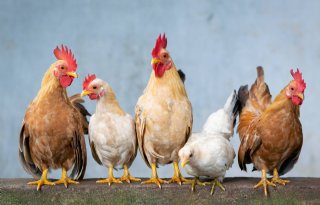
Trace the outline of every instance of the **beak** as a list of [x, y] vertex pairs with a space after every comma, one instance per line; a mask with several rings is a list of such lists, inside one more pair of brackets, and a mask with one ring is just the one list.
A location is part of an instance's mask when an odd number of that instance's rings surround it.
[[156, 64], [160, 62], [160, 60], [156, 58], [152, 58], [151, 63], [151, 65]]
[[67, 75], [75, 78], [78, 78], [78, 76], [76, 72], [67, 72]]
[[185, 165], [189, 162], [189, 159], [184, 159], [183, 161], [182, 159], [181, 165], [184, 169]]
[[303, 93], [299, 93], [297, 96], [302, 100], [304, 100], [304, 94]]
[[82, 91], [80, 96], [83, 97], [87, 95], [91, 94], [91, 92], [86, 90], [84, 90]]

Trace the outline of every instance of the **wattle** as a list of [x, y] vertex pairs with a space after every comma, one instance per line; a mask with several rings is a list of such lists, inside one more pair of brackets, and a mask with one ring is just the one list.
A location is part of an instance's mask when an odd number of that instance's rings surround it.
[[156, 64], [153, 65], [153, 68], [155, 72], [156, 77], [157, 77], [161, 78], [164, 74], [166, 70], [168, 70], [172, 67], [172, 63], [170, 62], [171, 63], [164, 64], [160, 63]]
[[159, 63], [155, 65], [154, 64], [154, 69], [156, 77], [162, 77], [165, 71], [166, 70], [164, 65], [160, 63]]
[[88, 95], [91, 100], [95, 100], [98, 99], [98, 95], [93, 93], [92, 93]]
[[73, 81], [73, 77], [71, 77], [67, 75], [64, 75], [59, 78], [59, 79], [61, 86], [65, 88], [71, 85]]
[[294, 103], [296, 105], [301, 105], [303, 101], [297, 96], [292, 96], [292, 103]]

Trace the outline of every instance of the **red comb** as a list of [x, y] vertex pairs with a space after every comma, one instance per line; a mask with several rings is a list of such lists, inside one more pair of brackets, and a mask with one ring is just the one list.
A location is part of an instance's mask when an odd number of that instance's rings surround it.
[[299, 90], [297, 91], [304, 92], [305, 87], [306, 89], [306, 84], [302, 78], [302, 74], [299, 70], [298, 68], [296, 72], [293, 71], [293, 69], [291, 69], [290, 72], [294, 79], [297, 83], [298, 85], [297, 89]]
[[88, 78], [87, 76], [83, 82], [83, 90], [87, 89], [87, 88], [92, 81], [96, 79], [96, 75], [95, 74], [89, 75], [91, 74], [88, 74]]
[[54, 50], [54, 54], [57, 59], [60, 60], [65, 60], [67, 62], [68, 66], [68, 70], [75, 72], [77, 68], [77, 64], [73, 54], [72, 52], [67, 46], [61, 45], [61, 49], [57, 46]]
[[159, 52], [162, 49], [160, 48], [164, 48], [165, 49], [167, 45], [167, 39], [165, 35], [165, 32], [162, 37], [161, 34], [159, 36], [156, 41], [155, 47], [153, 48], [152, 53], [152, 57], [157, 57]]

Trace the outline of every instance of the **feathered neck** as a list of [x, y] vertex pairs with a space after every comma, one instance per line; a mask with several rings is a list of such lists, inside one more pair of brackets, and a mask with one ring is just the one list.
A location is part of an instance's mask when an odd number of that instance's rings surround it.
[[270, 109], [282, 109], [284, 108], [288, 110], [288, 112], [294, 114], [298, 119], [300, 115], [300, 106], [296, 105], [292, 103], [291, 99], [289, 99], [286, 95], [286, 91], [287, 85], [276, 97], [274, 100], [274, 102], [270, 105]]
[[105, 84], [103, 87], [103, 91], [101, 92], [104, 92], [103, 96], [102, 96], [97, 100], [96, 113], [101, 113], [105, 112], [114, 113], [120, 115], [125, 115], [125, 113], [121, 108], [116, 98], [115, 94], [110, 86]]
[[48, 98], [59, 99], [61, 100], [62, 99], [68, 102], [69, 102], [67, 95], [66, 89], [61, 86], [58, 79], [53, 75], [53, 71], [54, 67], [52, 64], [51, 66], [46, 72], [42, 80], [41, 87], [35, 99], [34, 98], [34, 102], [39, 102], [43, 99]]
[[174, 63], [173, 65], [170, 69], [165, 71], [164, 75], [160, 78], [155, 76], [154, 70], [152, 70], [149, 82], [144, 92], [151, 92], [153, 96], [158, 94], [157, 93], [161, 92], [162, 89], [164, 89], [163, 91], [170, 95], [171, 95], [171, 97], [175, 99], [179, 99], [183, 97], [186, 97], [187, 95], [184, 85], [176, 69]]

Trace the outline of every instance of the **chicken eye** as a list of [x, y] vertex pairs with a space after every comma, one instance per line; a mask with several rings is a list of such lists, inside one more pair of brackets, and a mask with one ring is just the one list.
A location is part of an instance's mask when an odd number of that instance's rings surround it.
[[289, 89], [292, 91], [294, 91], [294, 88], [292, 87]]
[[193, 156], [192, 152], [189, 156], [191, 158]]
[[63, 70], [64, 70], [64, 66], [61, 66], [60, 69]]
[[95, 89], [98, 87], [94, 86], [91, 88]]
[[168, 56], [169, 55], [165, 53], [164, 55], [163, 53], [163, 58], [167, 58]]

